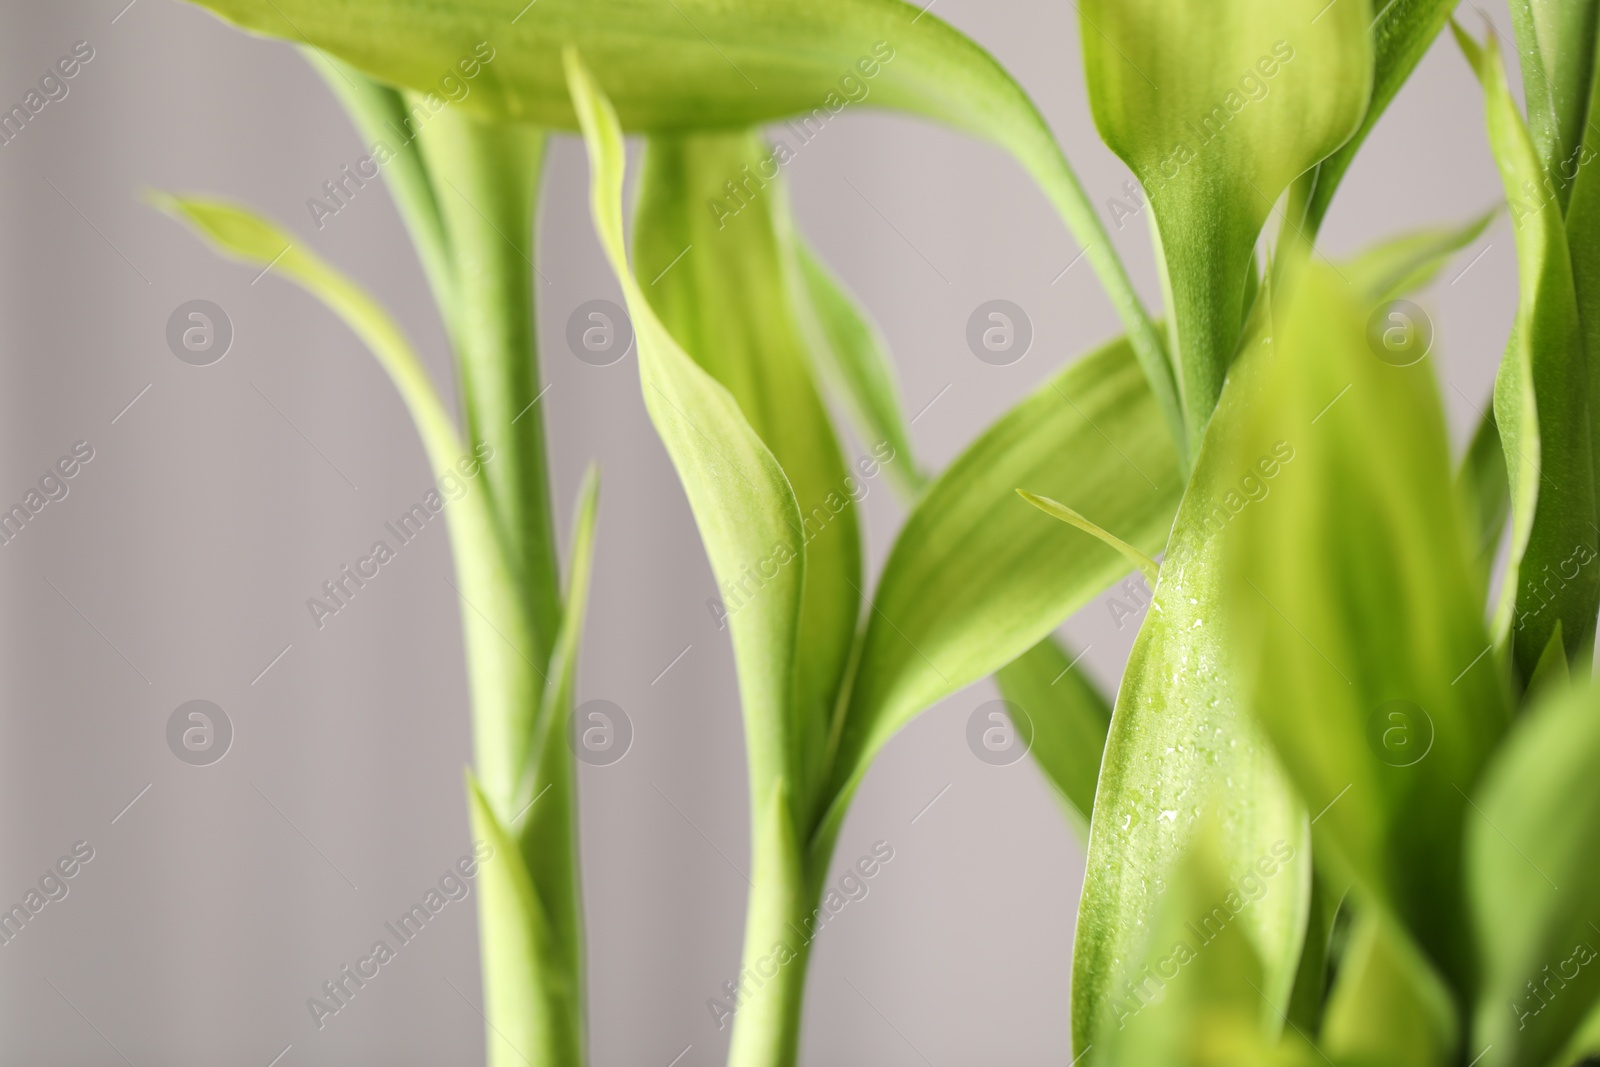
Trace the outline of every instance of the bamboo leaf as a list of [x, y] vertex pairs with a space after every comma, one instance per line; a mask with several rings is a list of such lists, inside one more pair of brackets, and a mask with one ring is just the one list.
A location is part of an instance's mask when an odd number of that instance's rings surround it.
[[1340, 265], [1339, 272], [1352, 287], [1374, 302], [1382, 303], [1424, 288], [1432, 282], [1454, 254], [1477, 239], [1499, 211], [1496, 207], [1459, 226], [1428, 227], [1377, 243]]
[[[1306, 817], [1266, 739], [1239, 701], [1227, 636], [1234, 595], [1223, 576], [1223, 553], [1244, 513], [1272, 506], [1284, 483], [1299, 477], [1297, 436], [1273, 441], [1244, 457], [1235, 445], [1236, 425], [1261, 401], [1260, 346], [1251, 345], [1234, 366], [1179, 506], [1150, 608], [1133, 646], [1116, 701], [1095, 797], [1073, 960], [1072, 1005], [1074, 1055], [1105, 1044], [1116, 1021], [1109, 1009], [1127, 961], [1138, 956], [1143, 935], [1158, 909], [1172, 872], [1193, 838], [1205, 804], [1214, 801], [1223, 832], [1217, 847], [1229, 877], [1238, 878], [1279, 846], [1292, 850], [1293, 861], [1277, 871], [1265, 896], [1236, 920], [1263, 967], [1262, 994], [1275, 1005], [1288, 1005], [1304, 944], [1312, 877]], [[1261, 316], [1280, 296], [1264, 290]]]
[[1592, 684], [1552, 687], [1519, 722], [1495, 758], [1465, 816], [1468, 880], [1476, 937], [1483, 956], [1473, 1031], [1475, 1045], [1493, 1044], [1487, 1065], [1542, 1065], [1553, 1061], [1600, 999], [1600, 860], [1594, 846], [1594, 827], [1600, 823], [1600, 778], [1593, 769], [1600, 758], [1600, 702]]
[[1470, 529], [1476, 532], [1476, 570], [1480, 583], [1487, 589], [1498, 549], [1511, 509], [1506, 457], [1491, 409], [1484, 414], [1457, 471], [1456, 479], [1457, 491], [1467, 510]]
[[[783, 184], [775, 181], [734, 216], [719, 218], [704, 208], [730, 179], [769, 155], [766, 139], [755, 130], [654, 136], [649, 140], [641, 172], [634, 235], [634, 269], [661, 321], [684, 352], [734, 397], [749, 425], [781, 466], [799, 506], [799, 531], [788, 546], [804, 563], [796, 668], [796, 697], [785, 730], [791, 742], [793, 802], [806, 815], [824, 778], [831, 721], [857, 627], [861, 597], [861, 549], [854, 499], [864, 491], [866, 473], [878, 469], [878, 459], [863, 459], [864, 471], [847, 466], [813, 378], [788, 274], [793, 242]], [[758, 569], [722, 586], [723, 607], [732, 618], [765, 594], [766, 570]]]
[[1375, 0], [1373, 6], [1379, 9], [1370, 27], [1373, 44], [1372, 94], [1360, 127], [1340, 149], [1295, 183], [1295, 200], [1304, 205], [1302, 227], [1312, 236], [1318, 232], [1338, 186], [1371, 131], [1438, 36], [1455, 5], [1449, 0]]
[[1159, 565], [1146, 554], [1092, 522], [1078, 512], [1054, 500], [1019, 489], [1018, 494], [1026, 501], [1046, 514], [1093, 536], [1120, 553], [1143, 574], [1146, 580], [1153, 586], [1159, 579]]
[[1527, 109], [1530, 138], [1549, 181], [1536, 181], [1534, 188], [1549, 192], [1565, 212], [1573, 181], [1582, 165], [1580, 146], [1593, 135], [1585, 128], [1591, 119], [1591, 97], [1594, 79], [1597, 31], [1600, 26], [1600, 4], [1594, 0], [1511, 0], [1509, 6], [1517, 42]]
[[613, 110], [574, 50], [564, 59], [588, 149], [591, 171], [591, 205], [597, 232], [624, 293], [637, 340], [641, 379], [647, 409], [680, 476], [718, 583], [735, 586], [764, 565], [771, 574], [748, 604], [728, 618], [738, 669], [753, 790], [763, 797], [786, 772], [793, 752], [788, 728], [795, 689], [795, 658], [805, 566], [798, 505], [781, 466], [742, 414], [738, 400], [684, 352], [658, 317], [629, 267], [624, 244], [621, 205], [625, 161], [622, 129]]
[[[506, 820], [514, 813], [513, 798], [533, 736], [534, 714], [541, 700], [536, 681], [525, 668], [532, 664], [535, 675], [544, 668], [529, 659], [535, 647], [532, 628], [512, 569], [498, 537], [495, 518], [485, 492], [471, 491], [445, 508], [464, 605], [462, 615], [475, 703], [475, 761], [487, 797]], [[419, 430], [429, 461], [440, 475], [471, 459], [429, 376], [399, 327], [368, 294], [284, 231], [243, 208], [217, 200], [156, 194], [152, 199], [162, 210], [188, 224], [225, 254], [288, 277], [333, 310], [369, 348], [394, 383]]]
[[[749, 127], [794, 116], [808, 139], [853, 105], [890, 108], [923, 116], [1000, 145], [1028, 171], [1067, 224], [1107, 289], [1170, 423], [1180, 428], [1176, 390], [1163, 348], [1094, 209], [1038, 111], [1015, 81], [980, 47], [933, 15], [899, 0], [746, 0], [738, 5], [709, 0], [431, 0], [197, 0], [201, 5], [248, 30], [314, 46], [387, 83], [430, 95], [416, 123], [426, 124], [445, 104], [488, 116], [569, 129], [578, 125], [562, 72], [561, 49], [570, 45], [580, 50], [627, 131], [653, 132]], [[786, 161], [804, 142], [784, 145], [776, 165]]]
[[1165, 538], [1179, 488], [1177, 459], [1157, 407], [1126, 342], [1118, 339], [1066, 368], [988, 429], [923, 493], [892, 549], [873, 599], [833, 766], [833, 807], [819, 841], [836, 828], [853, 790], [877, 751], [906, 722], [933, 703], [1000, 668], [1036, 644], [1077, 608], [1128, 570], [1123, 556], [1092, 537], [1069, 534], [1015, 496], [1016, 485], [1029, 485], [1088, 512], [1134, 545], [1155, 552]]
[[1372, 13], [1364, 0], [1232, 0], [1173, 4], [1164, 0], [1087, 0], [1079, 10], [1092, 113], [1103, 139], [1130, 167], [1149, 195], [1171, 315], [1169, 348], [1178, 356], [1181, 394], [1191, 449], [1197, 447], [1240, 339], [1246, 310], [1243, 300], [1256, 239], [1279, 196], [1294, 178], [1345, 144], [1366, 113], [1371, 92], [1373, 47], [1367, 28]]
[[1068, 820], [1081, 835], [1087, 834], [1105, 739], [1111, 717], [1111, 707], [1092, 682], [1078, 670], [1056, 638], [1046, 638], [995, 673], [996, 681], [1005, 700], [1022, 708], [1033, 726], [1029, 751], [1060, 796]]
[[853, 416], [859, 441], [870, 446], [886, 443], [897, 458], [888, 468], [890, 476], [906, 496], [915, 496], [928, 481], [913, 455], [909, 430], [904, 417], [896, 375], [886, 347], [877, 330], [831, 271], [798, 235], [793, 242], [795, 305], [809, 340], [808, 350], [830, 392], [842, 398]]
[[1262, 390], [1240, 426], [1230, 461], [1238, 466], [1278, 441], [1294, 440], [1295, 467], [1270, 500], [1243, 513], [1228, 555], [1229, 587], [1239, 607], [1229, 626], [1238, 670], [1254, 681], [1251, 704], [1308, 808], [1315, 812], [1318, 854], [1356, 877], [1364, 895], [1398, 919], [1461, 992], [1470, 981], [1470, 952], [1461, 886], [1460, 826], [1467, 793], [1507, 721], [1504, 681], [1480, 616], [1484, 592], [1473, 565], [1476, 547], [1453, 489], [1447, 434], [1436, 388], [1425, 363], [1396, 368], [1372, 356], [1365, 337], [1366, 309], [1328, 269], [1312, 268], [1300, 280], [1261, 359]]
[[1600, 594], [1600, 568], [1571, 568], [1575, 552], [1596, 552], [1597, 536], [1589, 382], [1565, 228], [1554, 201], [1526, 202], [1524, 188], [1538, 189], [1542, 171], [1535, 147], [1511, 97], [1493, 37], [1482, 47], [1455, 25], [1455, 36], [1484, 87], [1489, 140], [1507, 193], [1516, 235], [1521, 296], [1512, 338], [1495, 383], [1495, 415], [1508, 461], [1513, 518], [1511, 554], [1496, 622], [1496, 639], [1510, 641], [1515, 672], [1523, 682], [1530, 676], [1557, 623], [1562, 623], [1568, 657], [1578, 665], [1591, 660]]

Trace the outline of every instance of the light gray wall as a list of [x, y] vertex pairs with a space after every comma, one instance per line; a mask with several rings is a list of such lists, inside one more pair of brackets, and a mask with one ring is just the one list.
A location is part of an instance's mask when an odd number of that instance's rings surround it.
[[[470, 847], [460, 777], [470, 750], [462, 657], [445, 530], [436, 523], [319, 633], [304, 602], [430, 486], [422, 451], [394, 390], [359, 343], [317, 303], [279, 278], [222, 261], [138, 199], [144, 187], [220, 192], [273, 214], [390, 304], [445, 382], [446, 350], [424, 284], [387, 194], [374, 186], [317, 232], [303, 202], [363, 147], [323, 84], [288, 45], [248, 38], [173, 0], [7, 4], [0, 11], [0, 99], [9, 104], [79, 39], [96, 56], [0, 159], [0, 502], [8, 506], [79, 439], [95, 456], [0, 558], [0, 901], [16, 901], [74, 841], [89, 841], [95, 856], [0, 955], [0, 1060], [36, 1064], [198, 1064], [297, 1065], [482, 1062], [473, 907], [454, 904], [319, 1033], [304, 1002]], [[585, 464], [605, 469], [598, 565], [579, 696], [621, 704], [637, 730], [627, 758], [580, 775], [595, 1064], [715, 1065], [727, 1048], [704, 1004], [737, 969], [748, 855], [742, 743], [730, 650], [703, 603], [715, 589], [680, 488], [642, 410], [634, 360], [594, 369], [566, 351], [563, 324], [580, 302], [618, 295], [591, 236], [581, 146], [562, 136], [552, 151], [543, 211], [540, 300], [550, 436], [563, 525]], [[994, 690], [986, 681], [920, 717], [887, 748], [862, 789], [837, 850], [843, 863], [885, 838], [896, 858], [820, 940], [809, 985], [807, 1064], [1063, 1064], [1071, 939], [1084, 853], [1031, 764], [991, 768], [966, 750], [965, 719]], [[940, 129], [863, 110], [832, 125], [789, 168], [802, 226], [873, 311], [894, 349], [910, 411], [919, 450], [938, 466], [1053, 369], [1117, 330], [1087, 263], [1054, 280], [1077, 250], [1040, 195], [1002, 153]], [[1324, 232], [1334, 256], [1404, 227], [1464, 219], [1500, 195], [1482, 132], [1480, 95], [1460, 55], [1442, 40], [1370, 140]], [[1126, 172], [1093, 134], [1070, 4], [944, 0], [936, 10], [994, 51], [1040, 103], [1098, 204], [1120, 194]], [[1439, 324], [1438, 369], [1459, 440], [1486, 394], [1514, 309], [1514, 255], [1504, 218], [1424, 298]], [[1010, 368], [980, 364], [962, 341], [970, 310], [994, 296], [1022, 304], [1037, 329], [1031, 354]], [[207, 768], [184, 765], [167, 748], [165, 725], [178, 704], [201, 697], [222, 706], [237, 732], [227, 758]], [[236, 330], [227, 358], [206, 368], [179, 363], [163, 337], [172, 310], [195, 297], [222, 305]], [[1132, 638], [1099, 600], [1065, 626], [1109, 687]], [[866, 504], [871, 561], [879, 566], [903, 512], [880, 479]], [[1113, 234], [1144, 292], [1156, 298], [1148, 238], [1141, 219]]]

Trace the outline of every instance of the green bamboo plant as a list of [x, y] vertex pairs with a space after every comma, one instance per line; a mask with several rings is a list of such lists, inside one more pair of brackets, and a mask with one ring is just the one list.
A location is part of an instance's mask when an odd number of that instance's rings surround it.
[[[388, 172], [458, 354], [466, 440], [377, 305], [273, 227], [209, 200], [167, 201], [228, 251], [281, 270], [327, 301], [366, 339], [397, 382], [438, 468], [482, 442], [515, 451], [472, 505], [451, 513], [474, 694], [476, 775], [469, 783], [475, 830], [520, 859], [485, 885], [482, 920], [491, 1063], [581, 1063], [583, 978], [569, 758], [557, 738], [569, 709], [595, 505], [585, 490], [564, 600], [557, 579], [540, 427], [516, 422], [537, 395], [528, 271], [543, 129], [581, 129], [591, 158], [591, 212], [634, 322], [645, 405], [680, 476], [727, 604], [749, 750], [753, 881], [729, 1062], [764, 1067], [797, 1063], [808, 948], [833, 848], [856, 787], [893, 733], [926, 707], [991, 673], [1034, 723], [1031, 751], [1089, 842], [1074, 954], [1071, 1057], [1095, 1063], [1571, 1064], [1600, 1053], [1596, 830], [1596, 700], [1586, 682], [1600, 596], [1595, 427], [1600, 276], [1593, 169], [1597, 15], [1594, 0], [1513, 0], [1529, 119], [1511, 99], [1495, 48], [1455, 34], [1478, 77], [1517, 240], [1521, 305], [1488, 413], [1454, 468], [1425, 346], [1408, 320], [1391, 346], [1392, 301], [1425, 284], [1492, 219], [1415, 232], [1333, 265], [1315, 243], [1355, 154], [1450, 17], [1442, 0], [1223, 0], [1219, 3], [1083, 0], [1080, 31], [1096, 129], [1146, 189], [1165, 304], [1160, 324], [1144, 310], [1062, 152], [1022, 90], [980, 48], [928, 13], [895, 0], [539, 1], [203, 0], [236, 24], [317, 49], [353, 116], [370, 130], [408, 111], [461, 54], [489, 41], [500, 57]], [[871, 79], [873, 104], [913, 112], [998, 143], [1037, 181], [1094, 264], [1127, 332], [1066, 366], [989, 428], [936, 479], [916, 464], [886, 353], [865, 316], [796, 232], [761, 123], [836, 106], [850, 79]], [[1079, 673], [1051, 630], [1137, 565], [1156, 590], [1113, 706]], [[869, 596], [847, 462], [827, 402], [838, 400], [912, 507]], [[623, 137], [647, 137], [630, 249], [624, 241]], [[1491, 612], [1491, 570], [1506, 524], [1505, 574]], [[719, 213], [704, 210], [729, 185], [744, 191]]]

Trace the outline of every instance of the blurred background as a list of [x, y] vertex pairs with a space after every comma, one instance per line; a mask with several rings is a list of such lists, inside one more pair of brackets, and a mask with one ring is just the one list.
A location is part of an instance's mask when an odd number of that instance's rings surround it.
[[[433, 486], [420, 444], [394, 389], [358, 341], [312, 298], [278, 277], [223, 261], [139, 199], [149, 187], [222, 194], [271, 214], [389, 304], [450, 393], [447, 347], [422, 275], [385, 188], [372, 182], [318, 230], [306, 202], [367, 150], [320, 78], [288, 44], [251, 38], [176, 0], [0, 3], [0, 103], [9, 108], [80, 41], [93, 58], [0, 154], [0, 508], [11, 508], [79, 441], [93, 457], [0, 553], [0, 905], [19, 903], [56, 859], [86, 841], [94, 856], [0, 953], [0, 1063], [301, 1066], [483, 1062], [474, 896], [449, 907], [320, 1031], [305, 1003], [471, 849], [461, 779], [469, 753], [467, 694], [449, 544], [434, 522], [319, 630], [305, 604]], [[539, 292], [544, 400], [563, 540], [582, 469], [604, 469], [597, 565], [578, 697], [621, 707], [634, 733], [623, 759], [579, 769], [593, 1064], [704, 1067], [722, 1062], [728, 1042], [706, 1005], [738, 971], [748, 860], [743, 744], [730, 644], [706, 605], [717, 592], [681, 489], [643, 410], [633, 354], [602, 368], [578, 359], [566, 342], [568, 318], [588, 300], [622, 301], [590, 228], [582, 144], [556, 136], [543, 192]], [[1031, 761], [998, 767], [975, 758], [964, 737], [969, 715], [997, 693], [987, 680], [924, 714], [887, 746], [857, 798], [834, 858], [841, 867], [886, 841], [895, 857], [816, 942], [802, 1057], [815, 1064], [1066, 1064], [1070, 955], [1084, 850]], [[1118, 331], [1112, 310], [1076, 245], [1026, 176], [999, 150], [869, 106], [831, 122], [787, 167], [801, 226], [874, 315], [893, 350], [922, 463], [935, 470], [1052, 371]], [[1403, 229], [1461, 221], [1501, 199], [1470, 69], [1445, 35], [1422, 64], [1361, 153], [1323, 232], [1333, 258]], [[936, 12], [989, 48], [1029, 91], [1060, 138], [1150, 305], [1160, 303], [1145, 218], [1089, 119], [1073, 5], [1041, 0], [940, 0]], [[1436, 324], [1435, 363], [1459, 448], [1486, 402], [1516, 303], [1511, 223], [1503, 216], [1421, 298]], [[1103, 596], [1063, 628], [1109, 693], [1139, 622]], [[1035, 333], [1027, 356], [1005, 367], [979, 361], [964, 340], [969, 315], [994, 298], [1021, 306]], [[233, 334], [224, 358], [203, 367], [180, 361], [167, 343], [168, 319], [193, 299], [222, 308]], [[191, 699], [220, 707], [233, 734], [224, 759], [196, 767], [169, 748], [168, 720]], [[904, 512], [880, 475], [863, 504], [871, 567], [879, 568]]]

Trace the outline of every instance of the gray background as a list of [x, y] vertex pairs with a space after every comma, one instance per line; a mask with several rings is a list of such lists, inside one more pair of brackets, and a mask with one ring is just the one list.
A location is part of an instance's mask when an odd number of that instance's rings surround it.
[[[437, 522], [318, 633], [304, 602], [430, 487], [422, 449], [394, 390], [356, 339], [313, 300], [280, 279], [222, 261], [137, 199], [144, 187], [220, 192], [273, 214], [393, 307], [445, 383], [444, 339], [388, 193], [373, 185], [317, 233], [304, 202], [364, 148], [319, 78], [288, 45], [249, 38], [173, 0], [0, 3], [0, 98], [9, 106], [78, 39], [97, 50], [69, 91], [0, 152], [0, 502], [9, 508], [73, 441], [88, 439], [96, 457], [0, 557], [0, 900], [13, 903], [73, 841], [89, 840], [96, 857], [0, 956], [0, 1062], [24, 1064], [243, 1064], [329, 1064], [482, 1062], [474, 913], [454, 904], [319, 1033], [304, 1002], [470, 847], [460, 781], [470, 742], [462, 656], [445, 529]], [[565, 135], [553, 147], [544, 197], [539, 297], [552, 457], [564, 532], [581, 469], [594, 460], [605, 469], [598, 560], [579, 694], [624, 706], [637, 734], [625, 760], [580, 774], [594, 1063], [715, 1065], [727, 1049], [704, 1004], [738, 968], [748, 850], [742, 742], [730, 648], [703, 604], [716, 591], [680, 488], [642, 409], [634, 359], [597, 369], [572, 358], [562, 339], [568, 313], [588, 298], [620, 298], [592, 238], [581, 145]], [[842, 864], [886, 838], [896, 858], [817, 943], [803, 1054], [808, 1064], [1065, 1064], [1071, 936], [1084, 852], [1031, 763], [996, 769], [973, 758], [962, 735], [970, 710], [995, 694], [987, 681], [921, 716], [887, 747], [860, 792], [837, 851]], [[872, 310], [893, 347], [911, 413], [918, 449], [935, 468], [1051, 371], [1118, 328], [1087, 263], [1056, 279], [1077, 249], [1037, 190], [1000, 151], [918, 122], [852, 108], [789, 167], [801, 225]], [[1465, 219], [1499, 197], [1476, 84], [1448, 38], [1439, 42], [1368, 143], [1324, 230], [1331, 255], [1408, 226]], [[990, 48], [1036, 98], [1102, 209], [1128, 176], [1092, 131], [1070, 4], [942, 0], [936, 11]], [[1515, 308], [1515, 254], [1504, 217], [1421, 299], [1439, 322], [1438, 365], [1458, 442], [1484, 399]], [[968, 313], [995, 296], [1023, 305], [1037, 330], [1030, 355], [1002, 369], [975, 360], [962, 339]], [[236, 327], [232, 352], [211, 368], [181, 364], [163, 342], [168, 314], [193, 297], [220, 303]], [[165, 746], [172, 709], [195, 697], [220, 703], [237, 731], [231, 753], [212, 767], [186, 767]], [[1097, 676], [1112, 685], [1135, 628], [1116, 629], [1103, 598], [1065, 625]], [[865, 504], [870, 560], [879, 567], [903, 512], [880, 477]], [[1142, 290], [1156, 302], [1143, 219], [1113, 233]]]

